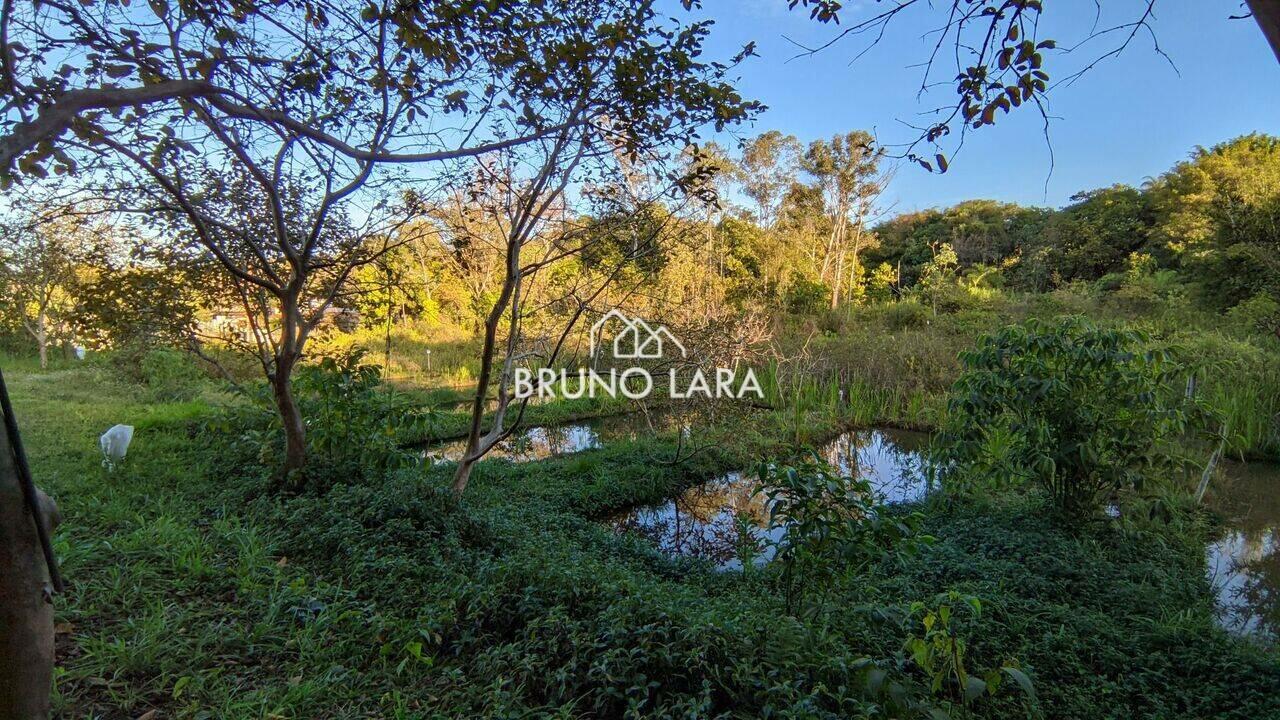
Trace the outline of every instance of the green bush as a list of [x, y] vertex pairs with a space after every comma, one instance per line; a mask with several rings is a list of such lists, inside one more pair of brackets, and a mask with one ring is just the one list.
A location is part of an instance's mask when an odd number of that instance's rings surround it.
[[138, 366], [142, 381], [153, 393], [157, 399], [162, 401], [189, 400], [197, 396], [201, 386], [208, 378], [191, 355], [178, 350], [157, 348], [147, 351], [141, 356]]
[[1052, 322], [1033, 320], [981, 337], [976, 348], [961, 354], [964, 371], [951, 390], [947, 422], [934, 450], [942, 479], [956, 487], [972, 483], [971, 475], [991, 470], [993, 444], [999, 447], [998, 467], [1012, 468], [1047, 491], [1059, 511], [1074, 516], [1098, 511], [1102, 502], [1124, 489], [1140, 489], [1145, 480], [1172, 468], [1180, 455], [1172, 450], [1198, 414], [1191, 412], [1181, 391], [1182, 370], [1165, 351], [1143, 349], [1149, 340], [1138, 332], [1098, 328], [1080, 316]]
[[901, 330], [921, 327], [929, 323], [930, 310], [917, 300], [912, 298], [885, 305], [885, 321], [892, 330]]
[[768, 544], [772, 546], [775, 562], [781, 569], [780, 578], [788, 611], [793, 611], [806, 596], [817, 595], [815, 612], [820, 610], [834, 584], [845, 578], [864, 573], [870, 565], [882, 563], [891, 553], [911, 554], [916, 548], [920, 515], [888, 516], [877, 500], [867, 479], [840, 475], [813, 454], [792, 466], [764, 463], [759, 466], [759, 484], [755, 492], [766, 497], [769, 513]]
[[[378, 367], [361, 364], [362, 353], [358, 351], [335, 357], [324, 357], [317, 363], [300, 366], [292, 377], [295, 398], [306, 424], [309, 459], [307, 472], [308, 482], [317, 487], [363, 478], [371, 479], [392, 470], [419, 465], [420, 455], [400, 446], [401, 438], [428, 436], [437, 417], [433, 410], [420, 411], [413, 399], [382, 384]], [[220, 436], [241, 463], [275, 468], [283, 451], [283, 433], [266, 385], [254, 385], [245, 390], [252, 402], [231, 407], [205, 425], [205, 430], [213, 436]]]
[[1265, 294], [1258, 294], [1232, 308], [1227, 314], [1230, 322], [1247, 333], [1259, 333], [1273, 337], [1280, 338], [1280, 303], [1274, 298]]
[[820, 281], [812, 280], [797, 272], [793, 272], [789, 287], [786, 292], [785, 301], [788, 311], [795, 314], [810, 314], [818, 312], [827, 307], [830, 302], [831, 292], [829, 287]]

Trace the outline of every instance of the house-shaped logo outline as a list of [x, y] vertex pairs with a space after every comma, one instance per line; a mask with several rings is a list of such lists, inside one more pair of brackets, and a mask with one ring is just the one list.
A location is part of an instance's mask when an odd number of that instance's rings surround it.
[[639, 318], [630, 318], [616, 308], [608, 312], [592, 325], [589, 334], [589, 345], [590, 357], [596, 357], [600, 332], [610, 319], [617, 318], [623, 323], [624, 328], [614, 339], [612, 346], [613, 357], [620, 359], [661, 359], [664, 355], [664, 346], [666, 342], [674, 343], [679, 349], [682, 357], [687, 357], [687, 352], [684, 346], [665, 326], [659, 325], [655, 328]]

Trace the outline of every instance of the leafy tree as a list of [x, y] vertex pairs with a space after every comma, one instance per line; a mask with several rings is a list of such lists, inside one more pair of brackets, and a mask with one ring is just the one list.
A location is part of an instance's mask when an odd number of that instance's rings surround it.
[[884, 186], [884, 178], [879, 176], [879, 163], [882, 153], [873, 148], [874, 139], [869, 133], [858, 131], [832, 137], [830, 141], [813, 141], [800, 159], [800, 168], [813, 178], [823, 197], [831, 228], [823, 251], [819, 277], [828, 283], [832, 289], [831, 304], [833, 308], [839, 304], [842, 292], [850, 278], [860, 278], [859, 254], [874, 237], [867, 230], [867, 221]]
[[468, 145], [472, 132], [448, 139], [416, 123], [419, 117], [463, 120], [478, 105], [488, 108], [506, 99], [522, 109], [521, 99], [555, 92], [553, 74], [545, 74], [533, 45], [544, 39], [552, 53], [565, 28], [556, 16], [557, 8], [535, 7], [512, 1], [492, 3], [471, 0], [455, 5], [370, 3], [358, 10], [330, 0], [289, 0], [266, 4], [206, 5], [88, 0], [74, 3], [6, 3], [0, 18], [0, 91], [8, 101], [0, 118], [0, 174], [7, 178], [74, 171], [87, 144], [121, 153], [120, 142], [140, 155], [162, 159], [193, 150], [193, 126], [239, 143], [251, 129], [324, 154], [338, 171], [341, 163], [418, 162], [474, 155], [550, 134], [555, 129], [538, 125], [534, 107], [519, 125], [524, 131]]
[[70, 340], [71, 322], [86, 265], [103, 258], [105, 242], [98, 234], [103, 231], [82, 219], [67, 215], [46, 219], [35, 213], [24, 213], [12, 217], [0, 231], [0, 286], [3, 290], [0, 308], [17, 321], [36, 343], [41, 368], [47, 368], [49, 344], [59, 340]]
[[816, 276], [822, 259], [821, 252], [832, 231], [831, 221], [826, 211], [825, 200], [820, 188], [795, 181], [787, 190], [781, 202], [778, 218], [773, 230], [777, 252], [773, 253], [776, 258], [776, 278], [783, 284], [795, 271], [810, 272]]
[[874, 302], [886, 302], [895, 298], [898, 282], [896, 270], [888, 262], [881, 262], [873, 271], [868, 280], [867, 294], [869, 299]]
[[1124, 490], [1141, 490], [1145, 481], [1177, 468], [1178, 454], [1172, 446], [1181, 441], [1198, 414], [1186, 405], [1180, 382], [1181, 367], [1165, 351], [1144, 349], [1149, 339], [1135, 331], [1100, 329], [1081, 317], [1069, 317], [1054, 323], [1033, 320], [981, 337], [976, 348], [961, 353], [964, 371], [951, 390], [946, 424], [934, 447], [943, 480], [956, 488], [992, 481], [976, 475], [999, 467], [1045, 489], [1059, 511], [1074, 517], [1099, 510], [1102, 501]]
[[77, 294], [74, 322], [78, 335], [88, 346], [103, 349], [127, 346], [148, 347], [166, 345], [199, 349], [196, 333], [199, 304], [194, 277], [179, 267], [137, 263], [125, 264], [112, 262], [95, 269], [92, 278], [82, 283]]
[[1042, 268], [1051, 268], [1062, 283], [1077, 280], [1095, 280], [1108, 273], [1123, 271], [1129, 255], [1145, 248], [1149, 223], [1146, 198], [1136, 189], [1121, 184], [1107, 188], [1080, 193], [1072, 197], [1073, 204], [1054, 214], [1046, 226], [1042, 240], [1030, 248], [1024, 261]]
[[[955, 250], [960, 269], [964, 270], [976, 264], [998, 264], [1017, 259], [1017, 264], [1026, 263], [1041, 243], [1045, 225], [1053, 211], [990, 200], [971, 200], [943, 210], [933, 209], [900, 215], [877, 225], [874, 230], [881, 243], [867, 253], [867, 263], [885, 262], [901, 266], [903, 284], [909, 286], [918, 281], [922, 269], [933, 257], [934, 248], [946, 242]], [[1017, 274], [1026, 270], [1024, 266], [1017, 269]]]
[[1171, 254], [1186, 269], [1203, 280], [1206, 298], [1219, 308], [1227, 308], [1261, 292], [1280, 299], [1280, 138], [1253, 133], [1209, 148], [1197, 148], [1188, 160], [1181, 162], [1149, 187], [1155, 216], [1152, 236], [1159, 250]]
[[763, 227], [770, 228], [777, 222], [780, 208], [789, 187], [795, 183], [801, 151], [800, 142], [794, 137], [772, 129], [743, 143], [740, 165], [744, 193], [756, 203], [756, 218]]
[[401, 178], [393, 166], [428, 162], [447, 181], [456, 161], [540, 141], [543, 148], [578, 147], [565, 140], [588, 133], [611, 152], [635, 157], [656, 139], [673, 140], [692, 124], [733, 122], [750, 109], [721, 78], [726, 67], [696, 61], [707, 25], [663, 26], [647, 1], [539, 3], [470, 0], [458, 5], [369, 3], [357, 14], [341, 3], [301, 0], [241, 7], [92, 0], [86, 3], [5, 5], [0, 88], [8, 101], [0, 130], [0, 168], [10, 177], [72, 172], [90, 162], [102, 196], [120, 200], [120, 211], [142, 213], [185, 228], [184, 235], [224, 269], [230, 292], [264, 320], [253, 333], [286, 435], [285, 472], [291, 478], [305, 465], [305, 423], [293, 401], [290, 380], [312, 330], [355, 270], [391, 248], [370, 240], [395, 236], [392, 225], [421, 210], [421, 200], [410, 193], [392, 202], [389, 185]]
[[[700, 131], [709, 126], [718, 130], [754, 116], [759, 104], [743, 100], [726, 80], [729, 65], [700, 60], [709, 22], [680, 23], [678, 18], [662, 18], [648, 1], [614, 0], [607, 2], [569, 2], [547, 10], [556, 21], [555, 30], [536, 39], [562, 43], [534, 56], [547, 62], [540, 70], [539, 120], [563, 128], [552, 137], [496, 152], [473, 167], [475, 180], [466, 199], [482, 221], [471, 226], [484, 231], [478, 236], [467, 230], [445, 241], [452, 244], [463, 238], [489, 243], [501, 253], [501, 273], [497, 293], [483, 320], [481, 359], [465, 449], [454, 474], [453, 492], [463, 494], [475, 463], [512, 432], [521, 420], [528, 398], [516, 402], [513, 419], [507, 416], [514, 403], [512, 379], [515, 365], [536, 354], [547, 366], [557, 362], [574, 327], [625, 266], [605, 268], [562, 290], [556, 303], [568, 310], [558, 331], [538, 339], [536, 353], [524, 345], [523, 329], [532, 292], [542, 272], [565, 260], [580, 257], [600, 236], [582, 232], [581, 217], [628, 216], [642, 220], [660, 198], [706, 200], [707, 174], [685, 162]], [[497, 387], [497, 402], [487, 431], [482, 431], [491, 391]], [[637, 229], [636, 247], [652, 246], [642, 227]], [[531, 258], [526, 247], [543, 250]]]
[[930, 307], [936, 312], [941, 298], [951, 286], [955, 284], [959, 264], [956, 253], [949, 244], [944, 243], [935, 250], [932, 259], [922, 267], [918, 292], [926, 298]]
[[810, 314], [818, 312], [829, 303], [830, 289], [820, 281], [809, 278], [797, 271], [791, 277], [786, 293], [785, 300], [788, 310], [793, 313], [802, 314]]

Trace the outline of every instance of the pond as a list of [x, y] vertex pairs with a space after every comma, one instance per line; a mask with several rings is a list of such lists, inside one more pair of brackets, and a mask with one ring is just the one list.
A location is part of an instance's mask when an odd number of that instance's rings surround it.
[[[1280, 638], [1280, 465], [1261, 463], [1228, 463], [1211, 485], [1205, 500], [1226, 518], [1222, 535], [1207, 546], [1208, 574], [1216, 597], [1219, 622], [1230, 631], [1272, 642]], [[706, 559], [725, 569], [740, 569], [743, 546], [761, 547], [765, 539], [778, 539], [767, 530], [767, 509], [762, 497], [752, 497], [758, 480], [752, 472], [733, 472], [692, 488], [662, 504], [631, 509], [608, 519], [615, 531], [631, 533], [647, 539], [665, 553]], [[848, 432], [823, 446], [818, 453], [844, 474], [866, 478], [884, 502], [918, 501], [926, 491], [921, 458], [929, 438], [928, 434], [887, 429]], [[770, 559], [767, 548], [754, 559], [762, 563]]]
[[[752, 495], [758, 480], [753, 472], [732, 472], [686, 491], [677, 497], [662, 504], [632, 509], [610, 518], [608, 522], [616, 531], [632, 533], [647, 539], [666, 553], [707, 559], [725, 569], [741, 568], [741, 549], [745, 547], [764, 548], [755, 561], [764, 562], [770, 559], [766, 539], [778, 539], [767, 528], [767, 508], [762, 497]], [[926, 490], [921, 469], [922, 453], [928, 442], [928, 434], [890, 429], [849, 431], [820, 448], [818, 454], [845, 474], [866, 479], [884, 502], [899, 502], [920, 499]]]
[[[486, 457], [507, 459], [516, 462], [528, 462], [602, 447], [607, 441], [632, 440], [666, 430], [672, 430], [683, 426], [687, 420], [671, 411], [651, 410], [647, 412], [635, 412], [588, 419], [563, 425], [533, 426], [519, 429], [493, 449]], [[424, 456], [435, 462], [457, 462], [465, 449], [465, 439], [459, 439], [431, 445], [424, 449]]]
[[1273, 643], [1280, 638], [1280, 465], [1261, 463], [1240, 464], [1233, 463], [1226, 466], [1223, 478], [1215, 478], [1206, 497], [1207, 501], [1227, 519], [1223, 534], [1207, 547], [1208, 572], [1217, 600], [1218, 620], [1230, 631]]

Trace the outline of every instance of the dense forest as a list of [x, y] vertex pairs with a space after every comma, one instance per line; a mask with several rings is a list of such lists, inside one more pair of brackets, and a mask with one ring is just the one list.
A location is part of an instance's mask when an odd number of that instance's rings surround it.
[[[1280, 718], [1280, 139], [1264, 132], [1210, 139], [1141, 184], [1083, 189], [1057, 208], [983, 198], [903, 213], [890, 201], [897, 182], [949, 172], [958, 140], [1043, 105], [1063, 54], [1038, 23], [1045, 3], [1017, 0], [901, 4], [874, 11], [822, 0], [792, 0], [784, 9], [841, 38], [873, 37], [912, 6], [943, 22], [937, 47], [956, 50], [955, 96], [908, 146], [887, 145], [869, 128], [801, 141], [737, 88], [756, 44], [720, 54], [699, 2], [588, 1], [341, 4], [318, 0], [225, 4], [90, 1], [2, 4], [0, 28], [0, 383], [7, 432], [0, 440], [0, 715], [27, 718]], [[1262, 32], [1280, 39], [1280, 17], [1255, 8]], [[1152, 5], [1117, 28], [1149, 32]]]

